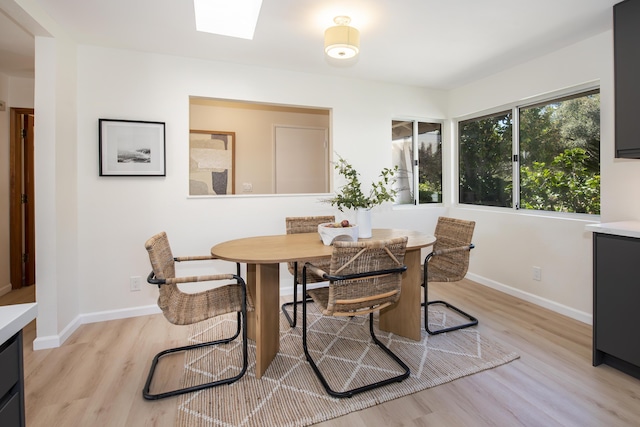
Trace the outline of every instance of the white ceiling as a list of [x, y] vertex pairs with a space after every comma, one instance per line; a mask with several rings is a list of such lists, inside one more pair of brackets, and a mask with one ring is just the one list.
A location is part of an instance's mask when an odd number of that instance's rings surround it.
[[[449, 89], [507, 68], [612, 28], [612, 6], [621, 0], [264, 0], [253, 41], [196, 32], [192, 0], [32, 0], [79, 43], [223, 61], [303, 72], [326, 74], [444, 89]], [[0, 43], [0, 72], [8, 75], [33, 76], [33, 37], [6, 15], [16, 17], [14, 0], [0, 0]], [[361, 53], [356, 63], [345, 66], [328, 63], [323, 54], [323, 33], [337, 15], [348, 15], [361, 33]]]

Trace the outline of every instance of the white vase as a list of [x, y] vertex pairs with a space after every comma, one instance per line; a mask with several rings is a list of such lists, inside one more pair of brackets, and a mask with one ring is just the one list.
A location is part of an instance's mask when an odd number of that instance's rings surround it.
[[358, 238], [372, 238], [371, 213], [371, 209], [356, 209], [356, 224], [358, 225], [359, 231]]

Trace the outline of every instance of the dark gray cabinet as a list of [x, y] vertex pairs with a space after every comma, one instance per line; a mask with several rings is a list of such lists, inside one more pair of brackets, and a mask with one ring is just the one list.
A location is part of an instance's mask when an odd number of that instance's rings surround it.
[[6, 427], [25, 426], [24, 399], [22, 340], [22, 331], [20, 331], [4, 343], [0, 345], [0, 426]]
[[615, 5], [613, 9], [614, 29], [615, 96], [615, 156], [621, 158], [640, 158], [640, 122], [637, 111], [640, 101], [640, 0], [627, 0]]
[[637, 326], [638, 314], [638, 307], [640, 300], [640, 239], [594, 232], [593, 245], [594, 269], [593, 365], [607, 364], [640, 379], [640, 330]]

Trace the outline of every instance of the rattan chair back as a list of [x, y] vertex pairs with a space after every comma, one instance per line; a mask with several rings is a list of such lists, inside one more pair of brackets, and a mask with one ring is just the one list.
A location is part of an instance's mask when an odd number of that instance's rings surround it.
[[[335, 216], [308, 216], [304, 217], [285, 217], [286, 227], [286, 234], [310, 233], [313, 232], [317, 233], [318, 225], [324, 223], [331, 223], [335, 222]], [[319, 266], [320, 268], [329, 267], [329, 259], [317, 258], [318, 259], [307, 260], [315, 265]], [[303, 262], [298, 262], [297, 265], [298, 272], [297, 276], [297, 284], [302, 283], [302, 271], [304, 264]], [[289, 262], [287, 264], [289, 272], [294, 276], [295, 268], [295, 263]], [[319, 279], [310, 277], [308, 281], [311, 282], [321, 281]], [[318, 234], [318, 238], [320, 241], [320, 237]]]
[[[169, 322], [179, 325], [191, 324], [220, 315], [232, 312], [238, 312], [242, 311], [243, 294], [241, 286], [234, 283], [195, 293], [185, 293], [179, 289], [178, 283], [214, 280], [234, 280], [233, 274], [222, 274], [207, 276], [175, 278], [175, 262], [166, 233], [160, 232], [147, 240], [145, 244], [155, 278], [166, 283], [159, 285], [158, 305]], [[247, 294], [247, 307], [251, 309], [250, 299]]]
[[[343, 280], [331, 279], [325, 301], [316, 301], [321, 307], [324, 315], [335, 316], [352, 316], [356, 314], [364, 314], [379, 310], [398, 301], [400, 295], [402, 280], [402, 271], [398, 268], [404, 268], [404, 260], [408, 238], [406, 236], [387, 240], [371, 240], [352, 242], [341, 241], [335, 242], [330, 264], [329, 277], [335, 277], [364, 275]], [[371, 273], [394, 269], [397, 271], [371, 275]], [[315, 295], [323, 295], [312, 290], [307, 291], [315, 299]]]
[[[331, 396], [343, 398], [407, 379], [410, 374], [410, 368], [390, 349], [376, 337], [374, 327], [374, 313], [397, 302], [400, 296], [403, 273], [407, 268], [404, 262], [408, 237], [403, 237], [385, 240], [366, 240], [354, 242], [334, 241], [329, 273], [309, 263], [305, 263], [303, 279], [303, 293], [308, 293], [324, 316], [354, 316], [368, 313], [369, 321], [369, 331], [373, 342], [399, 366], [402, 372], [384, 379], [347, 390], [337, 390], [332, 388], [309, 350], [307, 337], [308, 333], [307, 304], [303, 304], [303, 328], [302, 332], [303, 348], [307, 360], [325, 389]], [[330, 281], [328, 286], [311, 289], [307, 289], [307, 279], [311, 276], [317, 276]], [[331, 373], [330, 377], [334, 378], [341, 373], [348, 377], [350, 382], [357, 371], [332, 370], [328, 368], [322, 368]], [[327, 366], [331, 364], [329, 355], [323, 352], [322, 366]], [[315, 333], [321, 329], [318, 325], [314, 324]], [[332, 346], [328, 341], [321, 340], [325, 345]]]
[[434, 234], [436, 239], [433, 249], [435, 256], [430, 259], [428, 267], [428, 282], [454, 282], [462, 280], [466, 275], [469, 265], [470, 250], [466, 250], [446, 251], [449, 249], [458, 248], [471, 245], [475, 225], [475, 221], [470, 221], [446, 217], [439, 217]]

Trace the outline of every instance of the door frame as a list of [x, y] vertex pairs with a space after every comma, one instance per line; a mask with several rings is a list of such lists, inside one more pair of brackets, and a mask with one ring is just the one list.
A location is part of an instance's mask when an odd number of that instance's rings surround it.
[[[34, 155], [33, 120], [26, 130], [24, 149], [22, 142], [23, 117], [27, 115], [34, 116], [34, 108], [10, 108], [10, 115], [10, 262], [10, 277], [12, 289], [20, 289], [23, 285], [23, 279], [22, 268], [25, 263], [25, 285], [35, 284], [35, 216], [34, 201], [35, 197], [34, 176]], [[27, 260], [23, 262], [23, 253], [29, 254]], [[23, 189], [27, 202], [23, 203]]]

